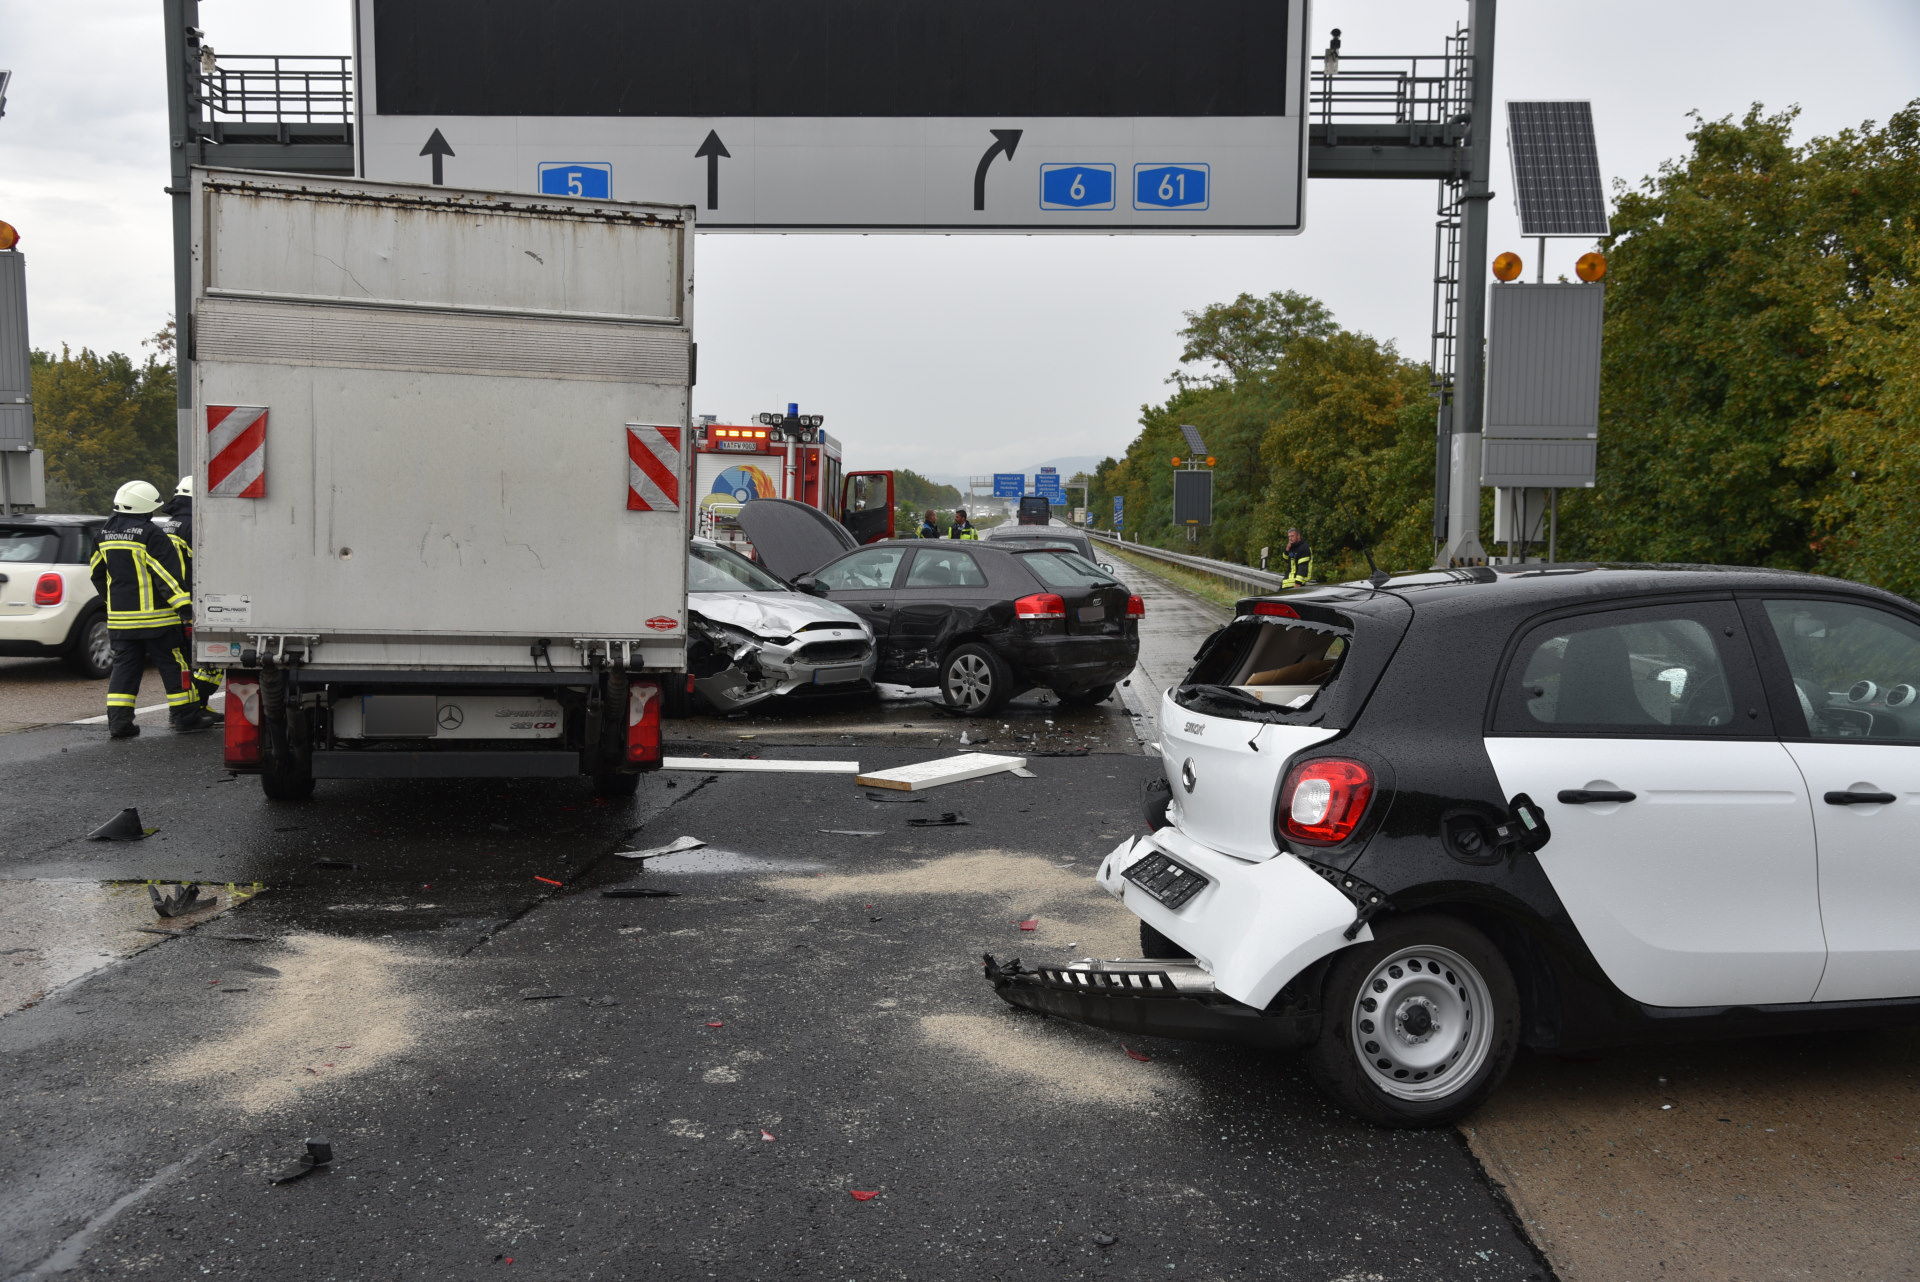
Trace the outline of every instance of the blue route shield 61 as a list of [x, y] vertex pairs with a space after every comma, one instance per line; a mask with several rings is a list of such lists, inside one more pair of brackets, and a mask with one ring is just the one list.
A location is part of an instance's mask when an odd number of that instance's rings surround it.
[[1141, 209], [1179, 209], [1202, 210], [1207, 209], [1210, 198], [1210, 167], [1203, 164], [1190, 165], [1139, 165], [1135, 167], [1134, 207]]

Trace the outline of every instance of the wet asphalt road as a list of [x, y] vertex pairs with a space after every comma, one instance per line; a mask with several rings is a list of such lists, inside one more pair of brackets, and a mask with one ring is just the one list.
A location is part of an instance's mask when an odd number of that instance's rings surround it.
[[[109, 744], [98, 727], [57, 726], [0, 736], [10, 807], [0, 842], [0, 880], [195, 878], [265, 887], [243, 906], [80, 979], [0, 1020], [0, 1277], [141, 1277], [473, 1278], [495, 1268], [534, 1278], [1537, 1278], [1547, 1273], [1456, 1132], [1382, 1133], [1335, 1114], [1286, 1059], [1172, 1042], [1132, 1043], [1004, 1007], [979, 978], [979, 954], [1069, 957], [1134, 953], [1133, 920], [1090, 883], [1095, 861], [1135, 828], [1138, 790], [1152, 769], [1125, 704], [1075, 713], [1036, 700], [981, 728], [912, 702], [813, 709], [811, 729], [786, 712], [675, 726], [672, 753], [857, 760], [873, 769], [956, 751], [959, 728], [1031, 757], [1034, 780], [1001, 775], [882, 805], [840, 776], [655, 774], [633, 801], [601, 806], [575, 782], [323, 783], [314, 803], [279, 807], [222, 771], [215, 737], [156, 734]], [[126, 804], [159, 831], [139, 844], [86, 843], [80, 834]], [[269, 1186], [314, 1134], [333, 1142], [335, 1165], [299, 1183]], [[685, 834], [716, 848], [641, 868], [613, 854]], [[673, 898], [603, 898], [614, 884], [674, 890]], [[906, 820], [952, 810], [968, 825], [913, 829]]]

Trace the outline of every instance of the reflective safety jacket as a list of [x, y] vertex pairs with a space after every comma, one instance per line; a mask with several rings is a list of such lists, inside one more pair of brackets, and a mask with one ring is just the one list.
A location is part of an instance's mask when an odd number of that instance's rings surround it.
[[922, 523], [919, 532], [919, 537], [923, 539], [937, 539], [941, 537], [938, 526], [932, 523]]
[[161, 513], [172, 518], [174, 526], [166, 532], [174, 547], [181, 569], [181, 584], [191, 594], [194, 568], [193, 559], [193, 521], [192, 500], [186, 497], [177, 495], [160, 509]]
[[92, 581], [106, 603], [108, 628], [118, 630], [145, 629], [175, 626], [181, 622], [180, 610], [192, 603], [174, 542], [145, 516], [116, 513], [101, 527], [90, 565]]
[[955, 525], [952, 529], [950, 538], [956, 540], [975, 540], [979, 538], [976, 528], [969, 524], [964, 526]]
[[1297, 586], [1309, 581], [1312, 575], [1312, 554], [1309, 546], [1303, 541], [1296, 544], [1288, 544], [1283, 554], [1288, 569], [1282, 585], [1288, 587]]

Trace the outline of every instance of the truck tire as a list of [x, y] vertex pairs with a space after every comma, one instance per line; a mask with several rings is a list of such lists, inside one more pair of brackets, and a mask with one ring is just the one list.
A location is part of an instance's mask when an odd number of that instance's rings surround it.
[[633, 797], [637, 792], [640, 780], [640, 773], [600, 772], [593, 775], [593, 791], [596, 796], [612, 798], [617, 797]]
[[1476, 1109], [1503, 1080], [1518, 1044], [1522, 1011], [1511, 971], [1499, 949], [1478, 930], [1454, 918], [1434, 913], [1376, 919], [1373, 940], [1337, 952], [1327, 973], [1321, 1034], [1307, 1054], [1309, 1072], [1329, 1097], [1363, 1119], [1388, 1128], [1432, 1127], [1451, 1123]]
[[274, 801], [291, 802], [305, 801], [312, 797], [316, 783], [309, 764], [279, 765], [269, 761], [264, 763], [260, 776], [263, 792], [267, 798]]
[[112, 640], [104, 610], [92, 608], [80, 618], [63, 658], [70, 669], [83, 676], [94, 679], [103, 679], [109, 675], [112, 662]]

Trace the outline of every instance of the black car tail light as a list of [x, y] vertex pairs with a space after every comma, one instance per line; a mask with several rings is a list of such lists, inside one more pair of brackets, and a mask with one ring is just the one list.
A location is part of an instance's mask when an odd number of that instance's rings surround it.
[[1015, 613], [1018, 618], [1027, 620], [1066, 619], [1066, 604], [1064, 598], [1057, 594], [1044, 593], [1026, 596], [1014, 601]]
[[1371, 770], [1356, 760], [1325, 758], [1300, 763], [1291, 770], [1281, 791], [1276, 822], [1283, 836], [1309, 845], [1334, 845], [1350, 837], [1362, 819], [1373, 790]]
[[1129, 595], [1127, 603], [1127, 615], [1131, 618], [1139, 618], [1144, 617], [1146, 610], [1143, 598], [1138, 595]]

